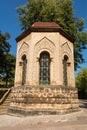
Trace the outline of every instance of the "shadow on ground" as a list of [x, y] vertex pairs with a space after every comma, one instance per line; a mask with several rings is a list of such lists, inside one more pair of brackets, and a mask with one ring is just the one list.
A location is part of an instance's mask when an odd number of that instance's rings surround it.
[[80, 108], [87, 108], [87, 99], [84, 100], [82, 99], [79, 100], [80, 104]]

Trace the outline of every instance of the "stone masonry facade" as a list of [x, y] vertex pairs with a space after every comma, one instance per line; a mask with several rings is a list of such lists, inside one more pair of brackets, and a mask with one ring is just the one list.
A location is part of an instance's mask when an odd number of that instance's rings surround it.
[[[71, 36], [64, 32], [64, 31], [58, 24], [51, 22], [53, 23], [45, 22], [36, 22], [27, 30], [23, 33], [16, 39], [18, 43], [17, 48], [16, 66], [15, 75], [15, 82], [14, 86], [15, 86], [12, 92], [11, 104], [10, 104], [9, 108], [9, 112], [12, 113], [20, 114], [24, 115], [33, 114], [39, 114], [43, 113], [48, 114], [54, 114], [65, 113], [76, 110], [79, 108], [78, 99], [78, 95], [76, 87], [75, 89], [74, 68], [74, 67], [73, 44], [74, 40]], [[48, 62], [45, 64], [49, 64], [49, 66], [45, 66], [48, 71], [44, 75], [44, 67], [43, 62], [39, 62], [45, 60], [40, 58], [42, 57], [43, 59], [46, 55], [48, 58]], [[47, 54], [43, 57], [42, 54]], [[44, 79], [43, 82], [40, 80]], [[45, 81], [48, 80], [49, 82]]]
[[68, 88], [68, 89], [61, 86], [54, 86], [46, 87], [42, 86], [32, 87], [34, 86], [29, 87], [25, 86], [27, 87], [19, 87], [16, 89], [15, 87], [12, 93], [11, 102], [8, 112], [14, 114], [26, 116], [30, 115], [51, 114], [62, 114], [72, 112], [79, 110], [78, 107], [78, 101], [77, 90], [73, 88]]

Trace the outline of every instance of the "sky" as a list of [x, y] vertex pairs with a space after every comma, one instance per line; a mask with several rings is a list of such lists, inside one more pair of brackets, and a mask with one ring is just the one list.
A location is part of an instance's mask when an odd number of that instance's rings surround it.
[[[18, 36], [22, 33], [19, 20], [18, 19], [16, 8], [19, 6], [26, 4], [27, 0], [0, 0], [0, 31], [3, 33], [9, 32], [11, 36], [10, 40], [9, 41], [11, 45], [11, 50], [10, 52], [14, 55], [16, 55], [16, 52], [17, 44], [16, 40], [15, 40], [17, 36]], [[87, 0], [73, 0], [73, 5], [75, 12], [75, 16], [79, 18], [84, 18], [85, 20], [85, 24], [84, 31], [87, 31]], [[83, 68], [87, 68], [87, 50], [83, 52], [83, 56], [84, 56], [86, 62], [80, 66]], [[78, 71], [76, 73], [80, 70], [78, 68]]]

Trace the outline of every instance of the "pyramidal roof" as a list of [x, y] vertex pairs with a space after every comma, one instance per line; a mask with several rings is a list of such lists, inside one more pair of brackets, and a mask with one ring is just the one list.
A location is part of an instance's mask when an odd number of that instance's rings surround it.
[[61, 27], [59, 25], [54, 22], [36, 22], [31, 26], [34, 27]]
[[72, 42], [76, 41], [75, 40], [75, 39], [64, 31], [63, 28], [60, 27], [59, 24], [58, 24], [54, 22], [34, 22], [36, 23], [32, 24], [33, 25], [29, 27], [29, 28], [16, 38], [17, 43], [18, 42], [28, 35], [33, 32], [38, 32], [36, 33], [41, 32], [60, 32], [61, 34], [62, 35]]

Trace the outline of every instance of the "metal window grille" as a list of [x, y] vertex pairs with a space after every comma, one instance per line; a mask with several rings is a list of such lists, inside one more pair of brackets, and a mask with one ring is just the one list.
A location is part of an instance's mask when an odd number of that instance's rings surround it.
[[67, 79], [67, 63], [68, 57], [66, 56], [64, 56], [63, 63], [63, 83], [66, 87], [68, 82]]
[[50, 56], [48, 52], [42, 52], [40, 56], [40, 73], [39, 78], [40, 84], [50, 84]]
[[26, 72], [27, 62], [25, 54], [22, 58], [23, 63], [22, 66], [22, 85], [26, 84]]

